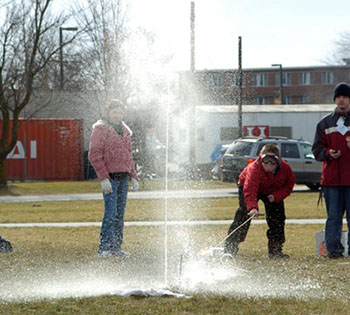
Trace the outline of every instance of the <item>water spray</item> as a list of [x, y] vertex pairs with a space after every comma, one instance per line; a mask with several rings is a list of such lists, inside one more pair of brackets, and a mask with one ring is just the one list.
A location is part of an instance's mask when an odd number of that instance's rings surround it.
[[255, 217], [257, 215], [252, 215], [245, 221], [240, 225], [228, 234], [224, 239], [220, 241], [216, 247], [209, 248], [205, 248], [200, 251], [200, 255], [202, 256], [206, 256], [214, 259], [219, 258], [220, 262], [224, 263], [230, 261], [235, 262], [233, 255], [229, 253], [225, 253], [225, 251], [223, 247], [221, 247], [224, 242], [233, 234], [238, 230], [245, 225]]

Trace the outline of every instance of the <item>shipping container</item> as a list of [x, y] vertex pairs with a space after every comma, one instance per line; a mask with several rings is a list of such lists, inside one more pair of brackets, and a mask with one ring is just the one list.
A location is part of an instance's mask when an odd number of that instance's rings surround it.
[[33, 119], [29, 120], [20, 120], [20, 125], [17, 142], [13, 150], [8, 154], [6, 162], [8, 180], [83, 180], [83, 147], [84, 143], [83, 134], [83, 120], [71, 119]]

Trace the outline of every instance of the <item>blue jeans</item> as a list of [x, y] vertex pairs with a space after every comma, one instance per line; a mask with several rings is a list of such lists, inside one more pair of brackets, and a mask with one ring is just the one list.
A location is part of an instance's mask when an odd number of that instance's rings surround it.
[[104, 202], [104, 208], [105, 208], [100, 235], [100, 240], [99, 251], [116, 251], [120, 250], [123, 239], [124, 216], [127, 199], [128, 187], [128, 177], [120, 180], [116, 179], [110, 179], [111, 184], [113, 189], [112, 193], [108, 194], [103, 194]]
[[325, 199], [327, 211], [327, 217], [325, 229], [325, 243], [327, 251], [331, 253], [344, 253], [344, 247], [341, 243], [342, 229], [344, 212], [346, 211], [346, 215], [348, 230], [348, 247], [350, 243], [349, 227], [350, 229], [350, 186], [324, 186], [322, 187]]

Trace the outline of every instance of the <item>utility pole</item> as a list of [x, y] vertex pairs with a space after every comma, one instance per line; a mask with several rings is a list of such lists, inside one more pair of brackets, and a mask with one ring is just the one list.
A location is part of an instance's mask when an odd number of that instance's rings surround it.
[[196, 163], [195, 132], [196, 122], [195, 99], [193, 98], [195, 86], [194, 82], [195, 80], [195, 73], [194, 75], [195, 67], [195, 4], [193, 0], [191, 3], [190, 26], [191, 24], [190, 34], [191, 32], [190, 44], [191, 48], [190, 79], [191, 85], [190, 96], [189, 101], [190, 99], [190, 106], [189, 127], [190, 149], [190, 160], [191, 174], [193, 178], [196, 173]]
[[238, 131], [239, 137], [243, 137], [242, 118], [242, 98], [243, 94], [242, 89], [243, 82], [242, 67], [242, 39], [240, 35], [238, 38], [238, 68], [239, 88], [239, 95], [238, 114]]
[[63, 31], [76, 31], [79, 29], [76, 27], [60, 27], [59, 30], [59, 44], [60, 62], [60, 89], [63, 90], [64, 86], [64, 75], [63, 56]]

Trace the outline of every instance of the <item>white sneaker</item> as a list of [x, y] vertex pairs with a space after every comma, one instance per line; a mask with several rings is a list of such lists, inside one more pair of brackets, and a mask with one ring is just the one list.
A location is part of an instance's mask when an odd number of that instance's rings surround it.
[[123, 251], [123, 250], [119, 250], [112, 253], [114, 254], [112, 255], [125, 258], [130, 257], [130, 254], [126, 252]]
[[106, 250], [101, 250], [103, 251], [98, 251], [98, 255], [101, 257], [110, 257], [114, 256], [114, 253], [110, 251]]
[[97, 252], [100, 257], [120, 257], [125, 258], [130, 257], [130, 254], [121, 250], [116, 250], [112, 251], [108, 250], [102, 250]]

